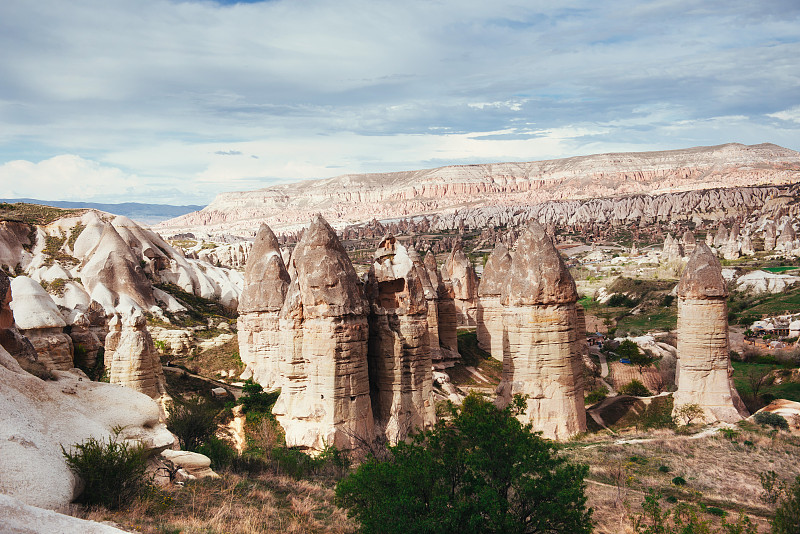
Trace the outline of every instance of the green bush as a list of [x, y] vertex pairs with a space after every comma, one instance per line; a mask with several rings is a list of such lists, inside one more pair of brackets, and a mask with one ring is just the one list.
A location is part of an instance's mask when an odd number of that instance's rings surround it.
[[238, 455], [236, 450], [225, 441], [213, 435], [196, 448], [196, 452], [207, 456], [211, 461], [212, 468], [218, 468], [230, 466], [234, 460]]
[[200, 446], [208, 441], [215, 433], [217, 426], [216, 420], [219, 410], [203, 397], [180, 401], [174, 401], [169, 408], [169, 415], [167, 419], [167, 427], [178, 437], [182, 450], [197, 451]]
[[588, 533], [592, 531], [591, 509], [586, 509], [585, 482], [588, 467], [571, 463], [556, 452], [556, 446], [531, 431], [531, 426], [522, 424], [515, 416], [524, 400], [502, 410], [476, 394], [469, 394], [460, 408], [449, 403], [449, 417], [440, 419], [433, 429], [417, 434], [408, 443], [402, 442], [390, 448], [388, 460], [369, 458], [353, 473], [337, 485], [336, 494], [339, 504], [349, 509], [349, 515], [359, 521], [364, 533], [492, 533], [509, 532]]
[[635, 396], [640, 397], [648, 397], [653, 395], [652, 393], [640, 380], [634, 379], [629, 383], [619, 388], [619, 393], [625, 395]]
[[679, 476], [677, 476], [672, 479], [672, 483], [677, 486], [682, 486], [686, 485], [686, 481], [683, 477]]
[[109, 437], [108, 442], [91, 438], [81, 444], [74, 444], [68, 452], [62, 445], [61, 449], [67, 464], [83, 483], [83, 488], [78, 501], [88, 505], [100, 505], [110, 509], [117, 509], [128, 503], [148, 486], [150, 482], [146, 475], [146, 449], [142, 446], [133, 446], [125, 442], [118, 442], [116, 437]]
[[785, 490], [784, 495], [777, 508], [771, 524], [772, 530], [772, 534], [795, 534], [800, 532], [800, 477], [797, 477], [791, 487]]
[[585, 403], [590, 405], [601, 401], [608, 397], [609, 390], [604, 386], [602, 386], [590, 392], [585, 398]]
[[326, 446], [315, 458], [298, 449], [285, 447], [275, 447], [272, 452], [272, 459], [276, 462], [277, 470], [298, 480], [313, 475], [340, 478], [344, 475], [351, 465], [350, 459], [346, 452], [340, 450], [334, 446]]
[[666, 473], [670, 472], [670, 468], [669, 467], [665, 465], [662, 465], [658, 467], [659, 472]]
[[778, 414], [771, 412], [758, 412], [753, 418], [755, 422], [761, 425], [769, 426], [780, 429], [788, 430], [789, 426], [786, 419]]
[[271, 413], [272, 408], [280, 395], [280, 391], [264, 392], [261, 385], [252, 381], [252, 379], [248, 379], [243, 387], [243, 394], [238, 401], [242, 406], [242, 412], [246, 414], [254, 411], [258, 412]]

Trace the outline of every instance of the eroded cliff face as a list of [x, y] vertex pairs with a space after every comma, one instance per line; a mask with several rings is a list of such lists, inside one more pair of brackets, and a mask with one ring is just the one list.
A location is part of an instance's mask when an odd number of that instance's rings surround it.
[[422, 281], [428, 273], [412, 260], [405, 247], [390, 235], [380, 243], [368, 275], [367, 294], [371, 307], [369, 319], [370, 333], [368, 354], [371, 400], [375, 421], [390, 443], [396, 443], [406, 438], [411, 431], [425, 429], [435, 421], [435, 414], [432, 396], [432, 367], [429, 330], [427, 314], [428, 308]]
[[[230, 230], [255, 229], [257, 221], [267, 221], [273, 228], [302, 224], [315, 212], [340, 220], [355, 222], [413, 214], [435, 213], [471, 207], [476, 209], [518, 207], [563, 200], [636, 195], [648, 196], [664, 192], [693, 191], [723, 187], [744, 187], [760, 184], [786, 184], [800, 181], [800, 154], [774, 145], [727, 145], [658, 152], [605, 154], [536, 162], [452, 166], [425, 170], [389, 173], [350, 175], [277, 186], [255, 191], [221, 194], [205, 209], [159, 224], [157, 228], [172, 232], [201, 227], [211, 231], [225, 228]], [[625, 203], [619, 204], [619, 213], [630, 215], [650, 213], [658, 217], [667, 216], [647, 208], [653, 205], [644, 201], [640, 210], [626, 209]], [[605, 217], [616, 217], [617, 211], [605, 211]], [[583, 218], [589, 215], [582, 210], [575, 216]], [[724, 206], [711, 206], [712, 211]], [[668, 202], [661, 207], [669, 210]]]
[[487, 259], [478, 289], [477, 321], [477, 337], [479, 347], [491, 353], [492, 357], [498, 360], [503, 361], [503, 309], [501, 299], [501, 294], [511, 272], [512, 257], [504, 244], [498, 244]]
[[707, 422], [735, 422], [748, 415], [732, 383], [732, 370], [730, 358], [726, 299], [728, 295], [726, 282], [722, 276], [720, 263], [716, 256], [706, 244], [700, 242], [693, 253], [677, 287], [678, 301], [678, 365], [676, 374], [677, 390], [673, 395], [675, 412], [682, 406], [688, 404], [698, 404], [703, 410]]
[[542, 431], [544, 436], [553, 439], [565, 439], [586, 430], [586, 417], [584, 405], [582, 356], [578, 330], [580, 322], [576, 305], [578, 296], [574, 281], [550, 239], [540, 225], [534, 222], [529, 225], [518, 241], [509, 276], [501, 297], [504, 307], [503, 378], [498, 388], [498, 402], [502, 405], [508, 404], [516, 393], [527, 396], [526, 410], [521, 417], [523, 421], [532, 423], [534, 430]]
[[441, 349], [435, 363], [442, 366], [452, 365], [452, 362], [459, 358], [457, 339], [457, 315], [452, 288], [452, 284], [448, 284], [442, 277], [436, 263], [435, 255], [430, 251], [423, 260], [432, 286], [436, 291], [436, 302], [438, 322], [438, 336]]
[[372, 440], [375, 432], [370, 398], [367, 358], [368, 327], [367, 318], [368, 309], [359, 280], [346, 253], [330, 225], [320, 216], [316, 216], [293, 252], [289, 268], [291, 281], [281, 313], [280, 326], [284, 336], [281, 366], [281, 394], [273, 411], [285, 431], [287, 445], [321, 450], [327, 444], [346, 449], [354, 448], [361, 440]]
[[245, 268], [244, 285], [239, 304], [239, 316], [237, 321], [240, 356], [246, 367], [242, 378], [252, 378], [266, 389], [271, 389], [279, 385], [282, 336], [280, 330], [280, 311], [283, 305], [290, 281], [289, 275], [285, 267], [275, 235], [267, 225], [262, 225], [257, 235]]
[[477, 294], [479, 281], [472, 265], [463, 250], [461, 241], [458, 240], [442, 269], [442, 277], [452, 288], [452, 293], [456, 310], [456, 318], [457, 326], [465, 326], [472, 327], [476, 326], [477, 306]]

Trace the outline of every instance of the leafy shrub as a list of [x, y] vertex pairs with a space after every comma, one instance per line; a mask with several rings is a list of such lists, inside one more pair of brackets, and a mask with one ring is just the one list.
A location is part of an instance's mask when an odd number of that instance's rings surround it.
[[797, 477], [792, 485], [785, 489], [783, 496], [776, 510], [771, 524], [772, 530], [772, 534], [795, 534], [800, 531], [800, 477]]
[[671, 470], [670, 469], [669, 467], [665, 465], [662, 465], [658, 468], [659, 472], [666, 473], [667, 473]]
[[605, 386], [602, 386], [590, 392], [585, 398], [585, 403], [591, 405], [606, 399], [609, 392]]
[[116, 437], [109, 437], [108, 442], [91, 438], [81, 444], [74, 444], [69, 452], [61, 446], [62, 453], [70, 469], [80, 478], [84, 485], [79, 500], [88, 505], [100, 505], [110, 509], [117, 509], [128, 503], [148, 486], [149, 482], [146, 476], [146, 451], [143, 446], [133, 446], [125, 442], [118, 442]]
[[242, 411], [246, 414], [253, 411], [269, 413], [277, 400], [280, 394], [279, 390], [271, 392], [264, 392], [262, 386], [248, 378], [243, 387], [243, 394], [238, 401], [242, 406]]
[[516, 419], [514, 410], [519, 410], [519, 402], [502, 410], [475, 394], [469, 394], [460, 408], [450, 404], [450, 417], [441, 419], [434, 427], [392, 447], [386, 460], [369, 458], [353, 473], [336, 486], [337, 501], [349, 510], [349, 515], [357, 519], [365, 533], [484, 533], [517, 532], [591, 533], [591, 510], [587, 510], [584, 479], [588, 471], [588, 466], [573, 464], [557, 454], [554, 444], [533, 433], [530, 425], [523, 425]]
[[753, 418], [755, 422], [761, 425], [769, 426], [780, 429], [788, 430], [789, 426], [786, 419], [778, 414], [771, 412], [759, 412]]
[[626, 307], [633, 308], [638, 304], [638, 300], [633, 299], [626, 295], [621, 293], [614, 293], [608, 300], [606, 304], [610, 307]]
[[727, 512], [720, 508], [712, 506], [705, 508], [705, 511], [713, 515], [720, 517], [725, 517], [727, 514]]
[[311, 475], [317, 475], [341, 478], [349, 468], [351, 464], [350, 458], [346, 453], [331, 445], [327, 445], [315, 458], [296, 448], [276, 447], [272, 452], [272, 457], [280, 471], [296, 479], [306, 478]]
[[212, 468], [217, 468], [230, 466], [237, 455], [237, 451], [225, 441], [213, 435], [196, 448], [196, 452], [206, 456], [212, 461]]
[[669, 396], [653, 398], [645, 409], [644, 413], [640, 416], [636, 426], [641, 430], [668, 428], [674, 429], [676, 425], [675, 419], [672, 415], [673, 407], [673, 398]]
[[683, 477], [679, 476], [677, 476], [672, 479], [672, 483], [677, 486], [682, 486], [686, 485], [686, 481]]
[[639, 380], [635, 379], [629, 383], [619, 388], [619, 393], [621, 394], [640, 397], [644, 397], [653, 396], [652, 392]]
[[216, 419], [219, 410], [203, 397], [180, 401], [174, 401], [169, 408], [169, 415], [167, 419], [167, 427], [178, 437], [182, 450], [197, 451], [200, 446], [205, 443], [214, 435], [217, 426]]

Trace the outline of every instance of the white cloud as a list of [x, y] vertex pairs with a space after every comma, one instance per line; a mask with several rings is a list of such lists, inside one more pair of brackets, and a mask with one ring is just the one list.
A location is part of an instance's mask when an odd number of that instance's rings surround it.
[[767, 115], [767, 116], [777, 118], [786, 121], [790, 121], [800, 123], [800, 105], [785, 110]]
[[[0, 1], [0, 49], [14, 51], [0, 58], [0, 190], [99, 196], [125, 201], [130, 195], [173, 202], [210, 200], [217, 191], [257, 187], [265, 181], [324, 177], [339, 173], [396, 170], [450, 163], [568, 156], [600, 151], [670, 148], [732, 141], [775, 142], [800, 150], [800, 96], [797, 92], [800, 49], [800, 5], [790, 0], [768, 4], [734, 1], [706, 7], [684, 0], [606, 4], [582, 0], [565, 3], [529, 2], [317, 0], [309, 3], [285, 0], [225, 6], [209, 1], [142, 0], [133, 2], [39, 0], [32, 2]], [[85, 188], [48, 186], [66, 154], [79, 154], [69, 177]], [[29, 184], [10, 183], [12, 176], [28, 176]]]

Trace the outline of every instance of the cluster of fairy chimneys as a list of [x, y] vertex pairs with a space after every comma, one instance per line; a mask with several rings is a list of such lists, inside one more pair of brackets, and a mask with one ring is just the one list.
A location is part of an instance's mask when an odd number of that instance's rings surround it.
[[[800, 245], [791, 220], [787, 218], [779, 229], [775, 222], [769, 221], [763, 224], [761, 235], [763, 239], [763, 245], [754, 241], [750, 231], [743, 232], [738, 222], [734, 222], [729, 229], [723, 222], [718, 225], [716, 232], [709, 231], [706, 237], [706, 244], [727, 260], [733, 260], [742, 256], [753, 255], [757, 250], [787, 252], [799, 249]], [[696, 245], [695, 236], [688, 229], [679, 240], [668, 233], [663, 246], [663, 257], [668, 260], [677, 260], [692, 253]]]
[[[278, 388], [282, 391], [273, 411], [285, 431], [287, 445], [319, 450], [327, 444], [349, 449], [381, 437], [393, 443], [434, 422], [432, 370], [457, 358], [456, 325], [476, 326], [480, 345], [503, 362], [503, 378], [497, 390], [497, 405], [506, 405], [518, 393], [526, 399], [526, 409], [518, 416], [551, 439], [565, 439], [586, 430], [583, 377], [585, 322], [575, 283], [550, 237], [538, 223], [532, 222], [520, 236], [513, 255], [501, 244], [489, 256], [480, 283], [459, 245], [440, 271], [431, 253], [424, 259], [389, 235], [381, 241], [365, 280], [359, 279], [335, 232], [321, 216], [316, 216], [285, 264], [275, 235], [265, 224], [260, 228], [247, 263], [238, 324], [240, 355], [246, 366], [245, 377], [250, 376], [267, 389]], [[730, 382], [725, 284], [717, 258], [704, 243], [697, 244], [679, 287], [679, 368], [676, 404], [697, 403], [704, 408], [708, 420], [734, 420], [743, 408]]]

